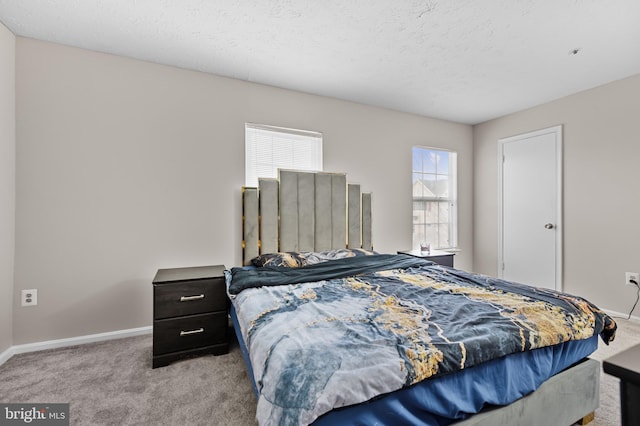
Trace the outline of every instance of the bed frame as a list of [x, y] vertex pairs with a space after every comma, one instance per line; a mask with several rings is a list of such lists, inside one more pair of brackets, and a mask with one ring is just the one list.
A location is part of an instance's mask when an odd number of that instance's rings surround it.
[[[243, 264], [249, 264], [251, 259], [259, 254], [283, 251], [321, 251], [340, 248], [356, 248], [373, 249], [371, 237], [372, 221], [372, 197], [370, 193], [361, 193], [360, 185], [348, 184], [346, 174], [280, 170], [278, 179], [259, 179], [259, 188], [243, 188]], [[592, 421], [599, 401], [600, 362], [590, 359], [584, 360], [552, 377], [531, 394], [503, 407], [487, 409], [455, 425], [462, 426], [490, 426], [518, 424], [523, 426], [544, 424], [569, 425], [576, 423], [583, 425]]]

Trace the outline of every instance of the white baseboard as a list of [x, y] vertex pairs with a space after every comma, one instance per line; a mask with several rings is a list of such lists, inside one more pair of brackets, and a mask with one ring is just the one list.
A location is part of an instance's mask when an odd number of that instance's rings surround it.
[[0, 353], [0, 366], [10, 359], [13, 355], [14, 354], [12, 350], [13, 347], [9, 347], [9, 348], [4, 351], [5, 352]]
[[0, 366], [8, 360], [14, 355], [18, 354], [58, 348], [78, 345], [103, 341], [143, 335], [152, 333], [152, 326], [142, 327], [95, 334], [61, 339], [52, 340], [12, 346], [0, 354]]
[[[626, 319], [629, 317], [629, 313], [623, 313], [611, 310], [605, 309], [601, 309], [607, 314], [615, 319]], [[630, 318], [631, 321], [636, 321], [640, 322], [640, 317], [633, 315]]]

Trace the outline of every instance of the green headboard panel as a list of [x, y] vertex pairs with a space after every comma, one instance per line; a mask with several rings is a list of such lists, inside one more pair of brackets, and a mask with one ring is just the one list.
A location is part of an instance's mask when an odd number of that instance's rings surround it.
[[346, 175], [341, 173], [309, 172], [286, 170], [280, 170], [278, 179], [259, 179], [259, 188], [243, 188], [243, 264], [249, 264], [251, 259], [260, 253], [291, 251], [323, 251], [345, 247], [372, 249], [371, 214], [371, 193], [361, 194], [359, 185], [347, 184]]

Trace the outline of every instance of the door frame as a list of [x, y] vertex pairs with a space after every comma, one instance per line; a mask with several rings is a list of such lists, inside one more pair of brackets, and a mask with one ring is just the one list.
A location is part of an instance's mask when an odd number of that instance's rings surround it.
[[551, 127], [504, 138], [498, 140], [498, 266], [498, 277], [503, 279], [504, 271], [503, 208], [503, 185], [504, 145], [507, 143], [551, 133], [555, 133], [556, 139], [556, 175], [557, 179], [556, 184], [556, 221], [555, 225], [556, 235], [555, 259], [556, 265], [555, 289], [558, 291], [563, 291], [563, 189], [563, 127], [561, 124]]

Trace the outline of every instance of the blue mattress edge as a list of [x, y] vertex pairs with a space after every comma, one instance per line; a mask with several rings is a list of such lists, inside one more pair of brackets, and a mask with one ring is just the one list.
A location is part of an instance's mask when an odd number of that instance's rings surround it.
[[255, 380], [253, 371], [247, 346], [242, 335], [236, 312], [232, 302], [229, 310], [235, 334], [237, 338], [242, 355], [248, 370], [248, 374], [250, 378], [253, 390], [257, 399], [259, 392]]
[[[595, 351], [598, 345], [598, 335], [591, 338], [566, 342], [561, 344], [525, 352], [520, 352], [447, 375], [424, 381], [415, 385], [384, 395], [361, 404], [336, 409], [323, 415], [314, 422], [313, 426], [346, 425], [411, 425], [440, 426], [463, 420], [480, 411], [487, 406], [495, 406], [506, 405], [536, 390], [544, 381], [583, 359]], [[241, 332], [235, 309], [232, 302], [230, 310], [233, 325], [256, 397], [258, 393], [248, 351]]]

